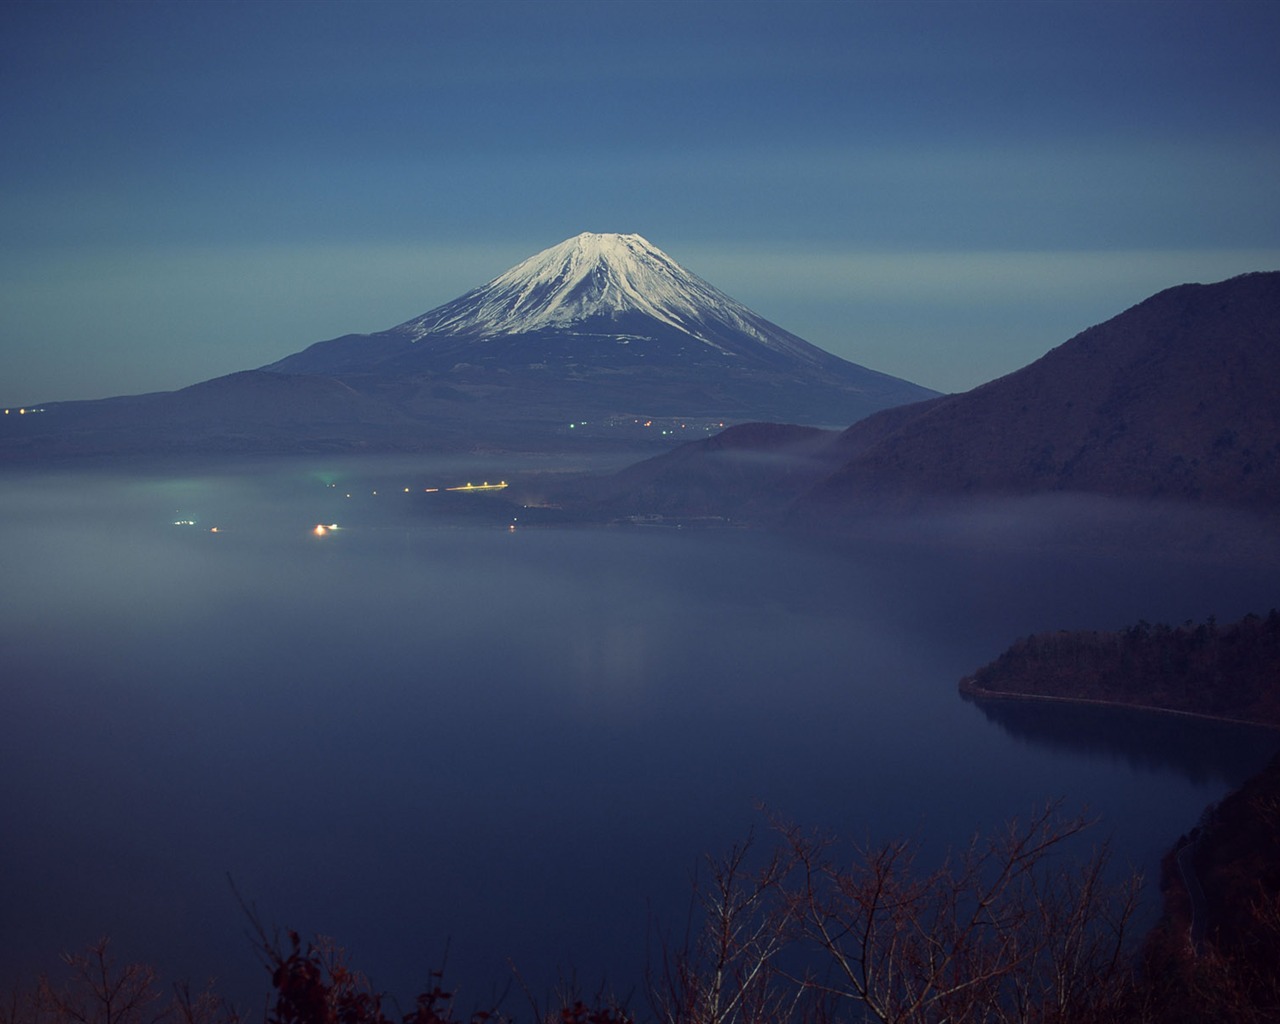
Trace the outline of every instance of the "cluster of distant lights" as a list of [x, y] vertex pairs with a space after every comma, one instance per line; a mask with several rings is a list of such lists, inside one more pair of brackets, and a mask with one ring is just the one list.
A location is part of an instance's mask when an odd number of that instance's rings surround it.
[[[504, 479], [494, 483], [486, 480], [478, 484], [470, 481], [465, 484], [446, 487], [423, 487], [420, 493], [469, 493], [499, 491], [510, 486]], [[319, 539], [342, 529], [337, 523], [317, 523], [308, 532]], [[688, 423], [681, 422], [677, 427], [673, 422], [670, 427], [659, 427], [663, 436], [671, 435], [688, 428]], [[645, 428], [652, 428], [655, 420], [635, 418], [633, 424]], [[179, 519], [174, 521], [174, 526], [195, 527], [195, 519]], [[22, 408], [17, 410], [5, 409], [5, 414], [15, 411], [21, 414], [45, 411], [38, 408]], [[588, 426], [589, 421], [576, 421], [568, 424], [570, 429]], [[725, 427], [721, 421], [706, 424], [704, 428], [708, 430]], [[513, 519], [508, 528], [509, 532], [515, 530], [518, 519]], [[413, 488], [406, 486], [402, 489], [404, 494], [413, 493]], [[219, 526], [212, 526], [208, 532], [221, 533]], [[350, 500], [353, 496], [352, 492], [344, 492], [344, 497]], [[337, 484], [331, 482], [326, 485], [332, 489], [337, 489]], [[375, 489], [370, 492], [375, 498], [380, 493]]]
[[[673, 422], [669, 427], [658, 426], [662, 436], [670, 436], [689, 428], [688, 422], [681, 422], [677, 425]], [[636, 418], [631, 421], [632, 425], [650, 429], [654, 427], [654, 419], [644, 419]], [[702, 429], [707, 432], [722, 429], [726, 426], [722, 420], [703, 424]], [[568, 423], [568, 429], [572, 430], [589, 425], [589, 421], [575, 421]], [[615, 420], [605, 424], [609, 426], [617, 426], [621, 424]], [[695, 424], [694, 429], [698, 429], [698, 425]]]
[[[181, 519], [173, 521], [175, 526], [192, 527], [197, 526], [197, 521], [193, 519]], [[213, 533], [221, 533], [220, 527], [216, 526], [210, 527], [208, 532]]]
[[16, 414], [21, 415], [40, 413], [46, 412], [43, 407], [21, 407], [17, 408], [4, 408], [4, 415]]
[[[456, 492], [461, 493], [470, 493], [502, 490], [510, 486], [507, 481], [501, 480], [495, 483], [486, 480], [478, 484], [473, 482], [449, 487], [427, 487], [422, 489], [422, 493]], [[313, 537], [324, 537], [343, 528], [337, 523], [317, 523], [308, 531]], [[173, 526], [186, 527], [196, 527], [197, 520], [190, 518], [180, 518], [173, 521]], [[413, 488], [407, 486], [402, 489], [405, 494], [413, 493]], [[214, 526], [207, 532], [220, 533], [220, 527]], [[345, 492], [344, 497], [349, 499], [353, 497], [352, 492]], [[327, 487], [337, 489], [337, 483], [328, 483]], [[370, 492], [372, 496], [378, 496], [379, 492], [375, 489]], [[515, 530], [514, 521], [508, 529]]]
[[[506, 488], [510, 485], [504, 480], [494, 483], [486, 481], [480, 484], [469, 482], [463, 485], [448, 487], [427, 487], [422, 489], [422, 493], [455, 492], [467, 492], [498, 491]], [[413, 489], [407, 486], [403, 488], [403, 493], [412, 493]], [[351, 492], [345, 492], [345, 498], [349, 499], [353, 496]], [[370, 492], [372, 496], [378, 496], [379, 492], [375, 489]], [[336, 489], [337, 484], [329, 482], [328, 487]]]
[[[493, 483], [486, 480], [478, 484], [473, 482], [449, 487], [422, 487], [422, 493], [468, 493], [498, 491], [506, 488], [510, 485], [504, 480]], [[313, 537], [324, 537], [343, 528], [336, 523], [316, 523], [309, 532]], [[674, 424], [668, 428], [659, 427], [664, 436], [686, 429], [688, 424], [681, 422], [677, 428]], [[23, 408], [15, 410], [5, 408], [5, 415], [15, 412], [21, 415], [45, 411], [40, 408]], [[193, 527], [197, 525], [196, 520], [183, 518], [174, 521], [174, 526]], [[653, 428], [654, 420], [635, 418], [633, 424], [646, 428]], [[570, 429], [588, 426], [588, 420], [568, 423]], [[724, 428], [724, 422], [709, 424], [704, 429]], [[208, 533], [220, 533], [220, 526], [211, 526]], [[413, 493], [413, 488], [406, 486], [402, 489], [405, 494]], [[515, 531], [517, 518], [508, 527], [509, 531]], [[350, 500], [353, 496], [352, 492], [344, 492], [344, 497]], [[335, 490], [338, 484], [330, 482], [326, 486]], [[373, 489], [370, 496], [378, 497], [378, 490]]]
[[[472, 482], [460, 485], [444, 487], [425, 487], [421, 489], [421, 493], [438, 493], [442, 492], [467, 493], [498, 491], [505, 489], [510, 486], [507, 481], [501, 480], [495, 483], [486, 480], [479, 484]], [[341, 529], [337, 523], [325, 524], [317, 523], [310, 532], [317, 537], [323, 537], [334, 531]], [[405, 494], [410, 494], [414, 492], [413, 488], [406, 486], [401, 491]], [[352, 492], [344, 492], [344, 498], [349, 499], [353, 497]], [[369, 493], [375, 498], [379, 495], [379, 491], [375, 489]], [[330, 483], [326, 486], [332, 489], [337, 489], [337, 483]], [[515, 529], [513, 524], [509, 529]]]
[[[315, 536], [322, 537], [334, 531], [338, 531], [341, 527], [337, 523], [321, 524], [317, 523], [310, 532]], [[193, 519], [178, 519], [173, 521], [173, 526], [186, 527], [196, 527], [197, 521]], [[209, 528], [208, 532], [216, 534], [222, 532], [220, 527], [215, 525]]]

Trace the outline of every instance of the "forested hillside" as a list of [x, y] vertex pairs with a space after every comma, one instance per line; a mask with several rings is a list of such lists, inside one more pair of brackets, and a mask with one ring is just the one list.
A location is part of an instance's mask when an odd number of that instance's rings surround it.
[[1241, 622], [1221, 626], [1211, 618], [1205, 623], [1174, 626], [1142, 622], [1118, 632], [1085, 631], [1040, 633], [1019, 640], [996, 659], [959, 683], [963, 694], [981, 698], [1018, 697], [1095, 701], [1217, 717], [1280, 727], [1280, 613], [1273, 608], [1267, 616], [1248, 615]]

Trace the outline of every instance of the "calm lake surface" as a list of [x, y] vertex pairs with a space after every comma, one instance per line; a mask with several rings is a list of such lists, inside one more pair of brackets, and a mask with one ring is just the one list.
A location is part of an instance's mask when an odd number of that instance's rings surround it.
[[1259, 767], [1278, 744], [1270, 735], [1160, 717], [1024, 706], [996, 717], [957, 697], [956, 680], [1031, 631], [1240, 616], [1277, 605], [1277, 557], [1175, 557], [1160, 549], [1101, 555], [1026, 541], [1045, 527], [1043, 506], [1019, 530], [996, 518], [836, 545], [735, 530], [509, 527], [509, 520], [438, 499], [423, 488], [502, 478], [516, 469], [495, 460], [264, 462], [214, 470], [10, 473], [0, 476], [0, 655], [4, 701], [0, 724], [0, 961], [5, 985], [108, 933], [119, 955], [156, 962], [168, 977], [220, 978], [222, 990], [252, 1005], [267, 989], [227, 876], [268, 925], [333, 936], [379, 987], [408, 998], [444, 958], [468, 1005], [507, 983], [511, 962], [538, 993], [571, 972], [590, 991], [603, 979], [625, 991], [639, 982], [658, 935], [683, 930], [694, 870], [753, 830], [767, 840], [766, 807], [781, 818], [859, 838], [918, 837], [935, 852], [1057, 798], [1100, 819], [1092, 834], [1154, 880], [1159, 857], [1210, 803]]

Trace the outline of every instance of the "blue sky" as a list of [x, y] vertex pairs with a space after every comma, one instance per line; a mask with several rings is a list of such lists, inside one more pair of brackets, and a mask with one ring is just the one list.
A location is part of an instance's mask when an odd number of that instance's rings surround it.
[[1280, 3], [536, 2], [518, 3], [6, 3], [0, 13], [0, 405], [170, 389], [273, 360], [326, 337], [393, 326], [492, 278], [522, 258], [583, 230], [637, 232], [762, 315], [845, 358], [943, 390], [963, 390], [1027, 364], [1068, 337], [1167, 286], [1280, 267]]

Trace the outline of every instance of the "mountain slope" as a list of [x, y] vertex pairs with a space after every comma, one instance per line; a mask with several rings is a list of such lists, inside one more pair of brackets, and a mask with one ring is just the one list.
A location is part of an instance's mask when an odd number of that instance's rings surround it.
[[379, 380], [424, 381], [467, 388], [499, 389], [505, 405], [558, 410], [558, 420], [584, 409], [594, 416], [636, 414], [741, 419], [773, 419], [843, 427], [870, 412], [934, 395], [926, 389], [837, 358], [768, 321], [688, 271], [638, 235], [584, 233], [534, 255], [483, 286], [384, 332], [335, 338], [263, 367], [268, 372], [338, 376], [365, 389], [377, 389]]
[[1280, 502], [1280, 272], [1250, 274], [1212, 285], [1187, 284], [1161, 292], [1109, 321], [1089, 329], [1019, 371], [968, 392], [877, 415], [850, 427], [837, 443], [850, 452], [846, 464], [799, 500], [796, 512], [801, 519], [820, 520], [871, 505], [935, 495], [1083, 492], [1277, 509]]
[[811, 367], [847, 372], [852, 366], [776, 326], [685, 269], [639, 235], [583, 233], [528, 258], [485, 285], [396, 327], [371, 335], [349, 335], [319, 344], [262, 368], [279, 372], [324, 372], [334, 367], [333, 352], [342, 351], [344, 367], [372, 369], [411, 350], [457, 352], [504, 337], [526, 337], [536, 351], [538, 338], [557, 332], [585, 341], [583, 355], [602, 338], [625, 342], [682, 340], [688, 352], [710, 352], [740, 360], [774, 362], [781, 356]]
[[785, 520], [797, 526], [832, 527], [874, 513], [922, 507], [939, 499], [1047, 494], [1093, 494], [1280, 512], [1280, 272], [1251, 274], [1213, 285], [1184, 285], [1161, 292], [1103, 324], [1090, 328], [1019, 371], [963, 394], [943, 396], [878, 412], [837, 434], [800, 437], [756, 427], [739, 428], [646, 461], [600, 484], [592, 495], [606, 511], [627, 506], [673, 514], [770, 515], [786, 508]]
[[333, 379], [242, 371], [173, 391], [97, 400], [45, 404], [40, 415], [0, 417], [0, 456], [7, 458], [43, 458], [68, 456], [283, 451], [319, 452], [393, 448], [410, 424], [394, 410]]
[[635, 313], [687, 335], [722, 353], [748, 359], [761, 357], [758, 345], [819, 367], [839, 364], [833, 357], [772, 324], [682, 267], [639, 235], [584, 233], [532, 256], [485, 286], [389, 331], [417, 342], [428, 336], [489, 337], [506, 334], [529, 334], [550, 329], [572, 329], [590, 323], [635, 321]]
[[776, 326], [689, 272], [640, 236], [584, 233], [529, 258], [482, 287], [384, 332], [338, 336], [267, 365], [173, 392], [86, 402], [48, 403], [37, 417], [0, 417], [0, 456], [38, 458], [45, 454], [166, 451], [455, 450], [467, 448], [545, 450], [586, 443], [654, 448], [728, 423], [771, 420], [841, 428], [875, 411], [930, 396], [935, 392], [837, 358]]
[[731, 427], [711, 437], [688, 443], [610, 475], [542, 486], [526, 482], [519, 500], [534, 503], [548, 502], [603, 518], [633, 518], [638, 516], [691, 517], [757, 522], [777, 517], [799, 492], [835, 469], [840, 461], [833, 453], [834, 432], [811, 427], [766, 423], [750, 423]]

